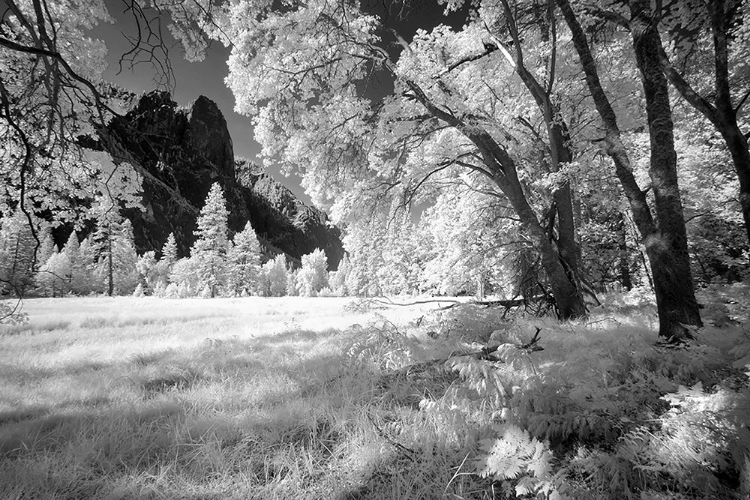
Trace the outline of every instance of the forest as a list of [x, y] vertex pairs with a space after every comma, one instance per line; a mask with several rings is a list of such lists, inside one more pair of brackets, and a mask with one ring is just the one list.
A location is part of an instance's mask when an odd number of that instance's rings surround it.
[[[0, 376], [13, 387], [0, 395], [0, 481], [8, 498], [66, 498], [62, 484], [40, 480], [74, 457], [81, 470], [66, 470], [73, 498], [747, 498], [750, 494], [748, 280], [750, 280], [750, 2], [731, 0], [6, 0], [0, 25]], [[194, 62], [228, 50], [226, 84], [235, 99], [235, 112], [251, 118], [260, 161], [300, 178], [306, 195], [337, 226], [346, 255], [339, 261], [321, 248], [296, 258], [270, 244], [247, 219], [242, 230], [229, 228], [235, 209], [218, 173], [200, 207], [154, 172], [172, 176], [182, 157], [124, 119], [139, 105], [135, 95], [103, 78], [108, 64], [132, 72], [147, 69], [160, 91], [175, 87], [170, 57]], [[153, 250], [138, 251], [132, 213], [157, 224], [165, 215], [152, 211], [146, 181], [176, 195], [168, 202], [195, 216], [189, 245], [172, 231]], [[223, 391], [273, 413], [297, 397], [300, 405], [321, 408], [316, 420], [284, 430], [242, 415], [229, 401], [214, 402], [221, 408], [221, 424], [209, 421], [204, 392]], [[76, 383], [88, 369], [113, 383], [125, 377], [133, 383], [116, 396], [55, 394], [40, 381], [59, 371]], [[257, 374], [268, 360], [280, 356], [279, 380], [288, 380], [289, 391], [267, 400], [238, 395], [236, 388], [248, 382], [242, 366]], [[111, 442], [107, 451], [84, 453], [83, 442], [99, 450], [103, 425], [132, 426], [163, 440], [163, 450], [134, 445], [133, 457]], [[108, 23], [133, 28], [122, 33], [128, 48], [115, 54], [92, 31]], [[360, 439], [390, 452], [365, 459], [353, 450]], [[146, 324], [157, 348], [137, 351], [138, 328]], [[149, 431], [139, 427], [141, 413], [168, 407]], [[268, 465], [276, 445], [295, 450], [280, 467]], [[262, 450], [246, 460], [261, 462], [247, 470], [239, 455], [250, 440]], [[122, 343], [119, 353], [100, 351], [96, 334]], [[322, 470], [353, 468], [359, 475], [322, 480]], [[327, 311], [318, 325], [300, 327], [297, 318], [316, 317], [316, 306]], [[312, 370], [321, 384], [307, 387], [296, 374]], [[68, 418], [65, 400], [78, 411], [55, 436], [59, 418]], [[81, 365], [81, 360], [99, 352], [108, 362]], [[119, 404], [133, 409], [125, 420], [114, 420]], [[264, 315], [279, 315], [285, 328], [275, 330]], [[305, 355], [328, 344], [331, 358]], [[185, 462], [179, 451], [196, 445], [194, 460]], [[36, 344], [60, 356], [31, 355]], [[204, 464], [186, 476], [171, 469]], [[188, 324], [183, 337], [172, 335], [180, 320]], [[226, 330], [210, 311], [226, 313]], [[59, 319], [45, 320], [45, 309], [58, 311]], [[113, 140], [113, 126], [130, 144]]]

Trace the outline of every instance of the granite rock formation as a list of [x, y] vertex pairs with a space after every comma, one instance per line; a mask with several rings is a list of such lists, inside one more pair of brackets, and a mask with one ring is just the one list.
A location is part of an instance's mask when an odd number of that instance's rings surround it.
[[326, 252], [330, 269], [336, 269], [344, 253], [339, 229], [328, 223], [326, 213], [304, 204], [260, 167], [248, 161], [235, 159], [232, 142], [224, 116], [213, 101], [202, 95], [186, 109], [179, 108], [167, 92], [152, 92], [143, 96], [130, 112], [123, 117], [112, 120], [105, 130], [100, 131], [101, 142], [99, 146], [109, 151], [116, 161], [127, 161], [134, 165], [143, 178], [143, 210], [125, 210], [124, 214], [132, 221], [137, 251], [142, 252], [152, 250], [159, 251], [171, 231], [175, 233], [180, 254], [186, 256], [193, 243], [197, 217], [212, 183], [219, 182], [225, 193], [229, 215], [230, 233], [241, 231], [249, 219], [269, 257], [282, 251], [294, 261], [318, 247]]

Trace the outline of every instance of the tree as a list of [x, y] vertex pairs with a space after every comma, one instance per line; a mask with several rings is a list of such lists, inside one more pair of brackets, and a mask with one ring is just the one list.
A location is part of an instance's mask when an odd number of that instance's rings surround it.
[[351, 295], [347, 287], [347, 280], [351, 270], [351, 266], [348, 254], [345, 254], [339, 265], [338, 270], [329, 272], [329, 283], [333, 292], [336, 296], [343, 297]]
[[[750, 84], [744, 75], [748, 69], [748, 48], [750, 44], [750, 4], [734, 0], [714, 0], [707, 2], [686, 2], [677, 9], [675, 5], [662, 6], [663, 10], [654, 14], [666, 27], [666, 33], [673, 49], [674, 64], [660, 43], [657, 48], [662, 65], [669, 80], [687, 102], [710, 121], [722, 137], [731, 156], [739, 182], [739, 200], [748, 239], [750, 243], [750, 151], [748, 144], [750, 129], [743, 107], [750, 96]], [[708, 78], [705, 74], [706, 69], [713, 65], [713, 73]], [[689, 82], [690, 74], [694, 74], [693, 83]]]
[[18, 210], [0, 220], [0, 294], [11, 294], [22, 297], [33, 282], [36, 261], [35, 257], [38, 252], [35, 236], [39, 231], [39, 224], [36, 220], [30, 226], [25, 215]]
[[99, 216], [96, 229], [92, 235], [92, 241], [95, 246], [97, 254], [95, 266], [95, 274], [98, 278], [100, 283], [105, 283], [104, 291], [110, 296], [125, 294], [131, 294], [138, 282], [138, 275], [136, 267], [137, 260], [131, 223], [120, 215], [118, 207], [111, 204], [109, 199], [101, 199], [98, 209]]
[[283, 254], [279, 254], [274, 259], [269, 261], [262, 266], [261, 273], [261, 295], [278, 297], [286, 295], [287, 291], [287, 279], [286, 256]]
[[[87, 150], [80, 144], [96, 141], [98, 132], [126, 103], [118, 90], [102, 81], [102, 74], [107, 65], [107, 49], [102, 41], [89, 37], [89, 31], [101, 23], [113, 22], [103, 0], [6, 0], [1, 8], [0, 51], [0, 177], [7, 188], [0, 193], [0, 206], [10, 206], [25, 216], [34, 240], [39, 241], [33, 222], [34, 210], [43, 210], [64, 221], [88, 216], [88, 204], [81, 201], [90, 200], [98, 194], [106, 194], [116, 203], [137, 204], [139, 181], [136, 168], [123, 159]], [[125, 11], [132, 17], [137, 30], [126, 37], [130, 45], [120, 60], [120, 67], [132, 67], [145, 63], [155, 68], [155, 79], [164, 86], [171, 87], [173, 83], [167, 45], [157, 30], [158, 15], [173, 16], [170, 33], [184, 44], [186, 58], [200, 59], [207, 39], [195, 21], [202, 16], [212, 17], [212, 7], [196, 1], [180, 2], [156, 2], [133, 0]]]
[[78, 255], [78, 259], [72, 272], [73, 278], [71, 285], [73, 293], [80, 295], [87, 295], [96, 289], [94, 277], [94, 271], [96, 263], [97, 246], [93, 241], [93, 235], [91, 234], [80, 243]]
[[171, 232], [168, 237], [162, 248], [161, 253], [161, 257], [160, 261], [164, 263], [167, 267], [171, 267], [178, 259], [177, 252], [176, 240], [173, 232]]
[[67, 255], [65, 252], [60, 252], [55, 246], [53, 252], [39, 270], [37, 277], [37, 284], [43, 294], [47, 296], [56, 297], [63, 297], [69, 289], [69, 278], [71, 270], [71, 264]]
[[139, 278], [140, 295], [143, 295], [145, 291], [151, 292], [159, 280], [160, 275], [158, 267], [158, 261], [156, 260], [154, 251], [149, 251], [138, 257], [136, 264], [136, 269], [140, 279]]
[[[283, 152], [286, 163], [304, 170], [304, 184], [317, 204], [330, 205], [334, 199], [333, 214], [349, 212], [343, 204], [364, 201], [402, 194], [413, 201], [412, 193], [439, 179], [440, 173], [454, 168], [472, 176], [483, 175], [493, 183], [495, 190], [509, 201], [541, 260], [562, 318], [576, 317], [586, 313], [580, 291], [561, 259], [527, 194], [527, 187], [522, 180], [516, 142], [522, 135], [513, 135], [500, 95], [514, 69], [488, 54], [484, 42], [490, 37], [481, 19], [475, 19], [459, 34], [442, 25], [431, 32], [418, 31], [410, 44], [395, 36], [403, 48], [398, 55], [380, 35], [390, 33], [375, 16], [365, 14], [354, 4], [313, 1], [275, 12], [270, 4], [237, 3], [228, 9], [243, 15], [228, 15], [224, 31], [234, 42], [227, 82], [237, 98], [237, 111], [256, 115], [256, 136], [268, 156]], [[394, 80], [393, 92], [375, 102], [357, 91], [378, 71], [387, 71]], [[361, 197], [344, 196], [342, 192], [357, 192]]]
[[195, 295], [201, 290], [205, 282], [200, 282], [199, 268], [196, 260], [192, 258], [183, 258], [176, 261], [169, 276], [170, 288], [173, 284], [175, 292], [179, 287], [183, 289], [183, 295]]
[[227, 255], [227, 287], [230, 292], [238, 296], [243, 293], [254, 292], [258, 289], [258, 285], [260, 270], [261, 247], [256, 234], [248, 221], [245, 228], [234, 236]]
[[323, 288], [328, 286], [328, 280], [327, 259], [324, 250], [317, 249], [312, 252], [302, 256], [302, 266], [299, 271], [296, 280], [300, 296], [315, 297]]
[[196, 264], [199, 281], [206, 284], [211, 288], [211, 297], [216, 297], [217, 289], [225, 283], [226, 275], [226, 263], [228, 240], [228, 228], [227, 224], [228, 212], [222, 189], [218, 183], [214, 183], [211, 187], [197, 221], [197, 228], [195, 232], [196, 240], [191, 250], [191, 258]]
[[585, 74], [587, 85], [604, 128], [605, 136], [601, 141], [604, 151], [612, 158], [617, 176], [628, 200], [643, 243], [650, 261], [660, 322], [659, 336], [680, 338], [689, 334], [683, 325], [701, 325], [688, 259], [686, 233], [677, 180], [671, 110], [663, 70], [658, 55], [658, 40], [654, 23], [650, 15], [650, 4], [641, 0], [634, 0], [630, 2], [631, 30], [636, 61], [642, 77], [647, 107], [651, 155], [649, 171], [655, 200], [656, 221], [652, 215], [645, 190], [641, 190], [636, 181], [630, 158], [623, 142], [617, 116], [603, 88], [587, 37], [576, 14], [567, 0], [556, 0], [572, 35], [572, 40]]

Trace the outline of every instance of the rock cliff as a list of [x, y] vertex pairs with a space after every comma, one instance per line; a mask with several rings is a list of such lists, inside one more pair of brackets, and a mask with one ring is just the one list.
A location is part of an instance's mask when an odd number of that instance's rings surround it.
[[130, 112], [123, 117], [112, 120], [105, 130], [100, 131], [101, 147], [110, 152], [116, 161], [128, 161], [136, 167], [143, 177], [143, 211], [127, 210], [123, 213], [132, 221], [137, 251], [160, 250], [170, 232], [175, 232], [180, 254], [186, 256], [193, 243], [197, 217], [212, 183], [218, 181], [224, 190], [229, 211], [229, 227], [231, 233], [242, 230], [249, 219], [265, 248], [268, 257], [283, 252], [296, 261], [316, 248], [325, 249], [330, 269], [336, 269], [344, 253], [339, 230], [328, 223], [325, 213], [304, 204], [260, 167], [244, 160], [235, 160], [232, 142], [224, 116], [213, 101], [202, 95], [186, 109], [179, 108], [167, 92], [153, 92], [143, 96]]

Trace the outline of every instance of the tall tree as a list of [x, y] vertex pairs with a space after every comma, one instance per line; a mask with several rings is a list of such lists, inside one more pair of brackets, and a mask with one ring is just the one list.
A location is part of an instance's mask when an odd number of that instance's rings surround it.
[[[662, 46], [658, 45], [659, 55], [668, 79], [686, 101], [710, 121], [722, 137], [731, 156], [739, 182], [739, 200], [749, 243], [750, 239], [750, 152], [748, 141], [750, 134], [750, 124], [743, 109], [750, 97], [750, 83], [745, 75], [750, 67], [748, 61], [750, 54], [750, 4], [736, 0], [713, 0], [706, 2], [687, 2], [680, 6], [670, 4], [663, 6], [663, 11], [653, 13], [667, 28], [661, 31], [666, 34], [673, 48], [674, 64]], [[710, 77], [704, 73], [712, 65], [713, 73]], [[690, 83], [691, 72], [694, 77]]]
[[33, 282], [33, 275], [38, 265], [38, 259], [35, 258], [38, 253], [38, 246], [35, 237], [39, 231], [39, 224], [34, 218], [34, 223], [29, 225], [26, 215], [19, 211], [15, 211], [0, 220], [0, 292], [22, 297]]
[[301, 296], [313, 297], [317, 295], [323, 288], [328, 286], [328, 278], [327, 259], [325, 254], [322, 249], [317, 249], [312, 252], [302, 256], [302, 266], [297, 275], [297, 288]]
[[178, 257], [177, 252], [176, 240], [173, 232], [171, 232], [168, 237], [162, 248], [161, 253], [161, 257], [160, 261], [165, 263], [166, 266], [172, 266], [176, 262]]
[[191, 250], [191, 259], [195, 261], [198, 271], [200, 282], [209, 286], [211, 290], [211, 297], [215, 297], [220, 286], [224, 284], [226, 277], [226, 261], [228, 242], [228, 212], [222, 188], [218, 183], [214, 183], [210, 189], [197, 221], [197, 228], [195, 232], [196, 240]]
[[[409, 44], [404, 37], [382, 26], [376, 17], [362, 12], [356, 4], [313, 1], [274, 11], [274, 5], [241, 1], [230, 6], [224, 31], [235, 42], [230, 60], [230, 74], [227, 81], [236, 96], [238, 111], [256, 115], [256, 135], [268, 156], [283, 152], [283, 160], [304, 170], [304, 184], [318, 204], [328, 205], [335, 199], [352, 204], [353, 196], [337, 196], [337, 191], [375, 192], [369, 198], [392, 196], [401, 192], [407, 196], [430, 183], [439, 181], [441, 172], [458, 169], [469, 175], [485, 175], [512, 206], [540, 258], [562, 318], [574, 318], [586, 313], [579, 288], [562, 263], [560, 251], [550, 240], [539, 213], [530, 200], [521, 175], [527, 173], [516, 149], [524, 135], [516, 135], [505, 117], [502, 95], [506, 87], [508, 68], [486, 51], [487, 31], [480, 21], [469, 23], [465, 30], [457, 33], [442, 25], [429, 32], [418, 31]], [[377, 71], [387, 71], [394, 80], [393, 92], [375, 102], [358, 90], [373, 83]], [[390, 40], [401, 44], [399, 53], [389, 47]]]
[[616, 174], [624, 190], [649, 259], [653, 278], [660, 323], [659, 336], [681, 338], [689, 334], [684, 325], [701, 325], [688, 259], [686, 234], [677, 180], [671, 112], [666, 84], [658, 52], [658, 40], [648, 1], [633, 0], [630, 4], [632, 38], [637, 63], [641, 73], [647, 102], [648, 121], [651, 143], [651, 158], [649, 170], [655, 201], [656, 221], [652, 215], [645, 190], [641, 190], [636, 181], [628, 152], [624, 144], [617, 117], [599, 77], [599, 73], [588, 40], [577, 15], [567, 0], [556, 0], [571, 31], [573, 42], [584, 71], [587, 85], [604, 128], [603, 149], [614, 161]]
[[248, 220], [244, 229], [233, 237], [227, 256], [227, 287], [230, 292], [240, 296], [243, 292], [248, 293], [257, 291], [259, 287], [261, 248], [256, 234]]
[[92, 240], [96, 248], [97, 256], [95, 267], [95, 273], [104, 284], [107, 295], [130, 294], [138, 283], [138, 276], [136, 268], [137, 256], [135, 249], [131, 223], [121, 215], [117, 206], [112, 204], [111, 200], [105, 198], [100, 200], [98, 211], [99, 215], [96, 229], [92, 236]]

